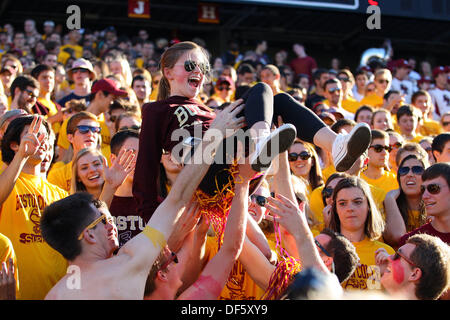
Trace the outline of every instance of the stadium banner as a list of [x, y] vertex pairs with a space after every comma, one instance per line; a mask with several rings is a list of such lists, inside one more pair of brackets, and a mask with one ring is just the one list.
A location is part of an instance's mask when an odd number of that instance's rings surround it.
[[199, 3], [198, 6], [198, 22], [203, 23], [212, 23], [217, 24], [220, 22], [219, 15], [219, 7], [217, 4], [203, 3]]
[[150, 18], [150, 0], [128, 0], [128, 17], [133, 18]]

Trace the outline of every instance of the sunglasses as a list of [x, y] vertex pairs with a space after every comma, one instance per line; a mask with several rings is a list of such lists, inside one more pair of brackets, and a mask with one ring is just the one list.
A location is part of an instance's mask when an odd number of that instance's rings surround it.
[[328, 92], [332, 94], [337, 91], [338, 92], [342, 91], [341, 90], [340, 88], [336, 87], [337, 88], [332, 88], [328, 89]]
[[264, 208], [267, 203], [267, 197], [266, 197], [259, 195], [251, 195], [250, 197], [250, 201], [253, 203], [255, 203]]
[[[331, 254], [319, 243], [321, 242], [319, 242], [315, 239], [314, 238], [315, 243], [320, 250], [327, 256], [331, 258], [332, 258]], [[332, 264], [332, 268], [331, 272], [334, 273], [335, 273], [335, 271], [334, 258]]]
[[349, 78], [345, 77], [339, 77], [337, 78], [341, 81], [348, 82], [351, 80]]
[[110, 120], [111, 122], [115, 122], [118, 118], [118, 116], [116, 115], [110, 115]]
[[398, 142], [395, 143], [389, 146], [393, 149], [394, 148], [398, 149], [402, 147], [402, 143]]
[[188, 72], [192, 72], [197, 67], [199, 67], [200, 71], [205, 75], [209, 73], [210, 71], [210, 69], [209, 64], [205, 63], [198, 63], [192, 60], [188, 60], [184, 62], [184, 69]]
[[90, 130], [93, 133], [100, 133], [102, 128], [98, 127], [83, 125], [78, 125], [80, 126], [77, 126], [78, 131], [82, 134], [87, 134]]
[[35, 96], [34, 91], [27, 89], [23, 90], [28, 94], [29, 98], [38, 98], [38, 95], [36, 95]]
[[424, 171], [424, 168], [420, 166], [415, 166], [409, 167], [403, 166], [398, 169], [398, 175], [401, 176], [407, 175], [410, 171], [411, 170], [413, 174], [418, 175], [422, 175]]
[[171, 257], [163, 264], [159, 270], [164, 270], [173, 262], [177, 264], [178, 262], [178, 258], [176, 254], [177, 253], [171, 252]]
[[418, 266], [403, 254], [399, 251], [397, 251], [392, 257], [392, 261], [394, 261], [398, 259], [402, 258], [409, 264], [414, 267], [416, 267]]
[[80, 68], [76, 68], [72, 70], [72, 73], [79, 73], [77, 72], [86, 73], [90, 71], [88, 69]]
[[130, 126], [126, 126], [119, 128], [119, 131], [126, 130], [134, 130], [139, 131], [141, 128], [142, 127], [137, 125], [134, 125]]
[[432, 184], [426, 185], [427, 186], [423, 185], [421, 187], [421, 193], [422, 195], [425, 193], [425, 189], [426, 190], [431, 194], [435, 195], [440, 193], [441, 189], [441, 187], [439, 184], [433, 183]]
[[102, 222], [105, 226], [107, 223], [111, 224], [115, 223], [114, 222], [112, 217], [108, 217], [104, 214], [101, 215], [101, 216], [96, 219], [90, 224], [85, 228], [83, 230], [80, 234], [78, 238], [78, 240], [81, 240], [83, 238], [84, 234], [85, 231], [94, 228], [98, 223]]
[[220, 91], [224, 91], [224, 90], [228, 91], [232, 89], [231, 88], [227, 86], [220, 86], [216, 88]]
[[389, 83], [389, 80], [385, 79], [380, 79], [376, 81], [379, 83]]
[[330, 198], [333, 194], [334, 189], [330, 187], [327, 187], [322, 190], [322, 197], [326, 198]]
[[373, 148], [376, 153], [380, 153], [381, 152], [384, 150], [389, 151], [387, 152], [391, 152], [392, 151], [392, 147], [390, 146], [385, 146], [378, 144], [371, 146], [368, 148]]
[[299, 153], [289, 153], [288, 156], [288, 160], [291, 162], [295, 161], [300, 157], [301, 160], [307, 160], [313, 156], [308, 152], [306, 151], [303, 151]]
[[155, 80], [154, 82], [153, 80], [153, 84], [158, 85], [160, 81], [159, 80]]
[[443, 126], [447, 126], [450, 125], [450, 122], [443, 122]]

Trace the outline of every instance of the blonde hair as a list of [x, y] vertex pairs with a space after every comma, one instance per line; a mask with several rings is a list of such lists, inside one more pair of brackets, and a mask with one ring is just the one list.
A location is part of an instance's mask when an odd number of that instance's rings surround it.
[[78, 181], [78, 160], [87, 154], [92, 154], [99, 157], [99, 159], [102, 163], [103, 165], [106, 161], [106, 159], [103, 155], [100, 150], [93, 148], [84, 148], [78, 152], [73, 160], [72, 165], [72, 176], [71, 183], [70, 194], [73, 194], [79, 192], [86, 192], [87, 190], [84, 184], [80, 181]]

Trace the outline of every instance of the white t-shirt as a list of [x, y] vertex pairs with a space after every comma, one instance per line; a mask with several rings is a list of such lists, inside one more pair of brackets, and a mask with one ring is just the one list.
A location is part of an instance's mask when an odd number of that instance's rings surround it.
[[442, 115], [447, 112], [450, 111], [450, 91], [446, 89], [442, 90], [436, 87], [435, 89], [429, 90], [429, 93], [432, 99], [433, 104], [435, 108], [434, 107], [433, 118], [438, 121], [439, 121]]
[[400, 92], [401, 94], [405, 94], [405, 102], [409, 104], [410, 102], [411, 104], [411, 97], [412, 95], [416, 89], [414, 85], [411, 81], [406, 79], [402, 80], [396, 79], [398, 78], [393, 78], [391, 88], [391, 90], [396, 90]]

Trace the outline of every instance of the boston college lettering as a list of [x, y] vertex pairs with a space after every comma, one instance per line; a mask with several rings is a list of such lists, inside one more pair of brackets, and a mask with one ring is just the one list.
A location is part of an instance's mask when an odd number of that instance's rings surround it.
[[24, 194], [20, 195], [16, 195], [16, 210], [30, 208], [38, 208], [39, 210], [43, 210], [46, 205], [44, 198], [40, 195], [30, 194]]
[[380, 270], [378, 266], [374, 265], [367, 266], [363, 264], [358, 267], [353, 274], [345, 283], [343, 287], [346, 289], [381, 289], [380, 278]]

